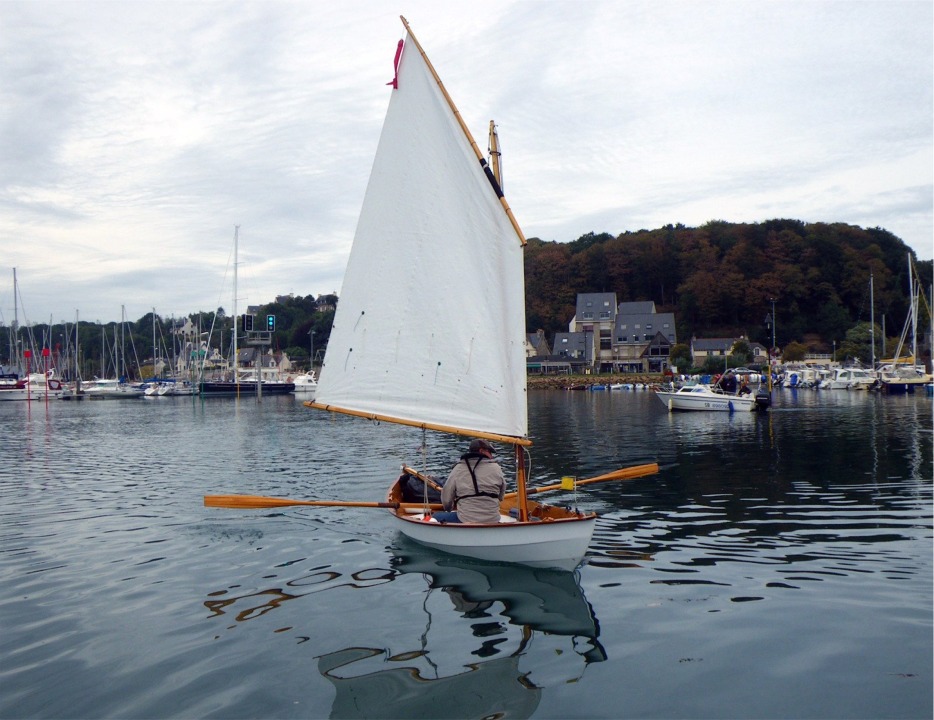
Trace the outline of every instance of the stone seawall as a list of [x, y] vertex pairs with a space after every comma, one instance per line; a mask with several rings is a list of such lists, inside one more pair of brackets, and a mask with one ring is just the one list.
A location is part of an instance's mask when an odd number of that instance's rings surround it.
[[648, 385], [660, 384], [668, 382], [667, 378], [660, 374], [603, 374], [601, 375], [528, 375], [527, 386], [529, 390], [542, 389], [559, 389], [564, 390], [574, 387], [598, 385], [607, 385], [619, 383], [628, 383]]

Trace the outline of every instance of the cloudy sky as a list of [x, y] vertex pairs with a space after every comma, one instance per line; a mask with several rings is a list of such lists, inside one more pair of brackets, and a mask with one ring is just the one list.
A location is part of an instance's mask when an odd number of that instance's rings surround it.
[[778, 217], [886, 228], [930, 260], [934, 235], [934, 102], [934, 5], [928, 0], [781, 0], [759, 2], [675, 0], [473, 0], [201, 2], [0, 2], [0, 322], [13, 321], [13, 267], [19, 279], [19, 321], [102, 320], [137, 319], [154, 309], [162, 316], [233, 307], [233, 228], [239, 224], [238, 307], [269, 302], [278, 294], [314, 295], [338, 291], [389, 96], [393, 57], [405, 15], [483, 149], [490, 119], [499, 125], [507, 198], [527, 236], [566, 243], [590, 231], [616, 233], [677, 223], [698, 225], [714, 219], [753, 222]]

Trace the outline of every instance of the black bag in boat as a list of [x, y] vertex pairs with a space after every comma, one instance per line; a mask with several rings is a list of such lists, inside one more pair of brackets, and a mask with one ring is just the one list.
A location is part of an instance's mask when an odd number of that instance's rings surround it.
[[[403, 502], [411, 502], [416, 503], [424, 501], [426, 485], [419, 478], [412, 476], [406, 472], [398, 479], [402, 490], [402, 496]], [[441, 495], [439, 491], [429, 486], [427, 488], [427, 498], [429, 503], [441, 503]]]

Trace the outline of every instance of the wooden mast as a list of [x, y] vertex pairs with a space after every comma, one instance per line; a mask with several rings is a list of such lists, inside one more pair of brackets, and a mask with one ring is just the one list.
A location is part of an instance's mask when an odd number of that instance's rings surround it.
[[503, 185], [501, 159], [501, 152], [499, 148], [498, 136], [495, 124], [491, 119], [489, 133], [489, 147], [490, 163], [494, 177], [502, 191]]
[[[528, 522], [528, 502], [527, 475], [525, 461], [525, 449], [517, 443], [514, 447], [514, 459], [516, 472], [518, 520], [522, 522]], [[489, 163], [495, 180], [501, 192], [503, 185], [501, 154], [495, 122], [491, 120], [489, 126], [489, 139], [488, 150], [490, 159]]]

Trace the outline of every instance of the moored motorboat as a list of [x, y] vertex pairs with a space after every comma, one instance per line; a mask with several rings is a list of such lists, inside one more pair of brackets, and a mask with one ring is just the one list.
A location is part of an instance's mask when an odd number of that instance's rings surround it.
[[14, 373], [7, 373], [0, 377], [0, 400], [35, 400], [56, 399], [60, 398], [65, 390], [63, 383], [57, 378], [53, 368], [46, 372], [30, 373], [26, 378], [20, 378]]
[[84, 398], [95, 400], [111, 400], [136, 399], [144, 396], [145, 390], [136, 385], [116, 379], [106, 379], [97, 378], [82, 384], [81, 393]]
[[24, 378], [20, 378], [16, 373], [4, 373], [0, 380], [0, 400], [24, 400], [29, 399], [30, 393], [28, 386], [28, 380]]
[[827, 389], [834, 390], [840, 389], [853, 390], [868, 390], [879, 386], [879, 377], [875, 372], [867, 368], [846, 367], [844, 368], [835, 368], [832, 377], [826, 378], [818, 384], [818, 388], [823, 390]]
[[301, 394], [313, 394], [317, 388], [317, 378], [314, 371], [308, 371], [292, 378], [291, 382], [295, 385], [293, 391], [296, 395]]
[[43, 373], [34, 373], [29, 376], [30, 389], [42, 399], [49, 398], [60, 398], [64, 391], [64, 384], [57, 378], [55, 369], [50, 369]]

